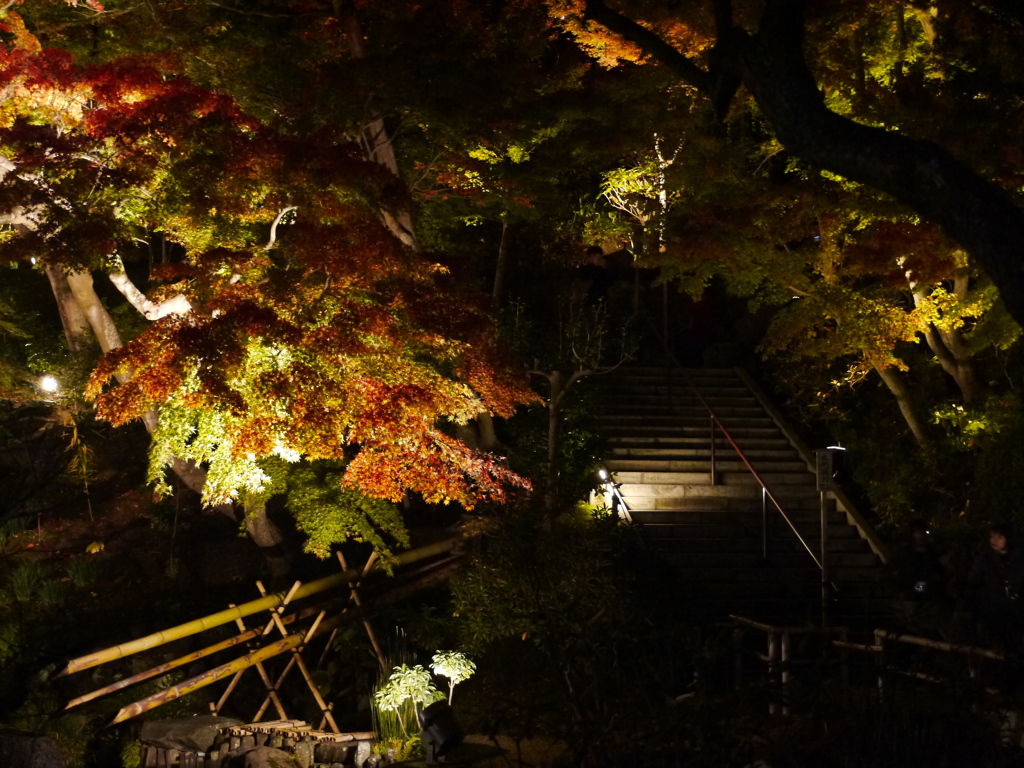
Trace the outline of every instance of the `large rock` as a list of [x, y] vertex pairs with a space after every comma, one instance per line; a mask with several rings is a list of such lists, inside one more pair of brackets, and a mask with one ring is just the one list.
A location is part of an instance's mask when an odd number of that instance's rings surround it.
[[67, 763], [52, 740], [48, 737], [17, 733], [0, 732], [0, 765], [4, 768], [67, 768]]
[[228, 727], [243, 725], [242, 721], [209, 715], [190, 717], [192, 718], [147, 721], [142, 726], [139, 736], [140, 741], [144, 744], [165, 749], [175, 749], [181, 751], [196, 751], [205, 752], [210, 749], [221, 729]]
[[298, 768], [298, 764], [290, 754], [282, 750], [271, 747], [264, 746], [240, 750], [230, 754], [226, 763], [226, 768]]

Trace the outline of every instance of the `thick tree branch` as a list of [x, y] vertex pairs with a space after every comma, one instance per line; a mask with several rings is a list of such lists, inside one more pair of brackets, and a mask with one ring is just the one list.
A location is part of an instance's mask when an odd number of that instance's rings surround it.
[[183, 295], [176, 295], [158, 304], [151, 301], [137, 288], [125, 272], [120, 260], [117, 260], [112, 271], [108, 275], [110, 280], [132, 305], [150, 321], [154, 321], [169, 315], [183, 315], [191, 312], [192, 308], [187, 298]]
[[714, 94], [714, 84], [712, 76], [653, 32], [618, 12], [609, 8], [600, 0], [586, 0], [585, 17], [593, 20], [641, 48], [667, 66], [671, 67], [681, 78], [709, 97]]

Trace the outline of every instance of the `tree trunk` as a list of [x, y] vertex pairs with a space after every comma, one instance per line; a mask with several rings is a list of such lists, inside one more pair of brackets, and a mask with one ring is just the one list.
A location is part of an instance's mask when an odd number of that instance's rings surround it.
[[[924, 333], [926, 342], [936, 357], [942, 368], [955, 382], [960, 390], [964, 403], [970, 403], [978, 398], [985, 390], [978, 379], [972, 355], [957, 330], [945, 332], [931, 326]], [[959, 354], [954, 353], [955, 348]]]
[[872, 364], [884, 382], [896, 399], [902, 414], [915, 439], [922, 448], [927, 448], [930, 443], [927, 428], [917, 412], [912, 400], [910, 390], [896, 368], [889, 366], [883, 367]]
[[122, 346], [122, 341], [115, 324], [96, 293], [91, 273], [83, 271], [76, 271], [67, 274], [67, 282], [77, 302], [88, 322], [100, 346], [101, 350], [105, 353]]
[[477, 416], [476, 421], [478, 426], [479, 444], [481, 449], [487, 451], [495, 451], [500, 450], [502, 446], [496, 434], [493, 417], [486, 411], [481, 411]]
[[[400, 178], [399, 168], [391, 137], [387, 130], [383, 115], [371, 106], [369, 119], [361, 132], [360, 139], [368, 159], [387, 168], [396, 179]], [[402, 201], [394, 205], [382, 203], [380, 209], [384, 224], [400, 241], [415, 251], [420, 251], [408, 205]], [[334, 6], [336, 15], [343, 16], [347, 35], [353, 57], [357, 59], [366, 59], [368, 55], [362, 28], [354, 10], [350, 9], [342, 14], [341, 3], [335, 2]]]
[[555, 370], [547, 374], [549, 383], [548, 424], [547, 469], [544, 503], [546, 511], [553, 516], [557, 510], [558, 494], [558, 456], [561, 434], [561, 427], [560, 404], [565, 388], [563, 376], [561, 371]]
[[280, 530], [268, 517], [264, 501], [245, 500], [245, 523], [247, 532], [250, 538], [259, 548], [271, 571], [273, 589], [283, 586], [281, 582], [289, 572], [291, 559], [284, 545], [284, 538]]
[[46, 266], [45, 272], [56, 300], [66, 339], [70, 351], [74, 354], [82, 353], [89, 345], [89, 337], [90, 329], [89, 322], [71, 291], [67, 281], [62, 273], [51, 266]]

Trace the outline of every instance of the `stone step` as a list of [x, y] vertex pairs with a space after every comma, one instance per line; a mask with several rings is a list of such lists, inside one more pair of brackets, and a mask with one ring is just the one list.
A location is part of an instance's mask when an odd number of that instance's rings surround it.
[[[664, 435], [650, 434], [633, 434], [623, 430], [617, 430], [618, 434], [605, 436], [614, 447], [652, 447], [701, 448], [708, 450], [711, 444], [709, 430], [704, 430], [702, 434], [692, 434], [676, 429]], [[740, 439], [733, 435], [741, 450], [745, 453], [749, 449], [775, 449], [792, 450], [792, 446], [786, 438], [778, 435], [757, 436]], [[724, 435], [718, 434], [714, 441], [717, 451], [734, 451], [730, 442]]]
[[699, 398], [691, 392], [679, 391], [651, 392], [640, 389], [607, 390], [602, 388], [601, 393], [605, 406], [612, 404], [617, 408], [624, 408], [639, 413], [648, 412], [671, 412], [678, 408], [704, 408], [701, 401], [709, 403], [717, 414], [720, 408], [761, 408], [757, 398], [744, 389], [737, 387], [735, 391], [722, 392], [715, 394], [702, 394]]
[[[761, 530], [744, 529], [733, 537], [726, 534], [719, 535], [715, 530], [695, 530], [689, 527], [665, 525], [661, 526], [644, 526], [642, 534], [654, 546], [660, 547], [671, 545], [674, 550], [680, 552], [708, 551], [727, 552], [753, 552], [759, 555], [762, 551]], [[803, 551], [802, 546], [791, 531], [770, 531], [768, 539], [768, 551]], [[870, 552], [867, 543], [858, 537], [849, 536], [837, 537], [829, 536], [829, 552], [862, 553]], [[816, 539], [812, 547], [816, 552], [817, 543]]]
[[[700, 429], [711, 434], [711, 422], [707, 411], [699, 411], [693, 410], [685, 413], [643, 414], [630, 414], [624, 409], [618, 409], [612, 414], [602, 414], [595, 417], [594, 422], [600, 425], [602, 430], [615, 430], [630, 429], [642, 432], [660, 427], [668, 427], [688, 429]], [[731, 435], [736, 429], [778, 429], [773, 421], [766, 416], [760, 417], [752, 414], [728, 413], [740, 409], [727, 409], [726, 413], [718, 414], [718, 424], [716, 432], [723, 427]]]
[[[631, 427], [619, 425], [602, 427], [601, 431], [612, 441], [624, 438], [631, 442], [635, 442], [644, 437], [663, 440], [680, 440], [693, 439], [710, 444], [711, 431], [707, 425], [692, 427], [663, 424], [662, 425], [636, 426]], [[748, 444], [760, 444], [752, 441], [774, 439], [776, 445], [784, 445], [786, 441], [784, 437], [779, 437], [780, 433], [777, 427], [738, 427], [725, 424], [729, 434], [739, 447], [739, 451], [745, 451]], [[715, 445], [730, 445], [729, 439], [716, 429]]]
[[[649, 459], [622, 459], [606, 460], [605, 467], [614, 475], [620, 472], [664, 471], [671, 472], [710, 472], [710, 459]], [[776, 468], [785, 471], [797, 471], [804, 463], [784, 459], [774, 462], [763, 458], [752, 462], [759, 473], [769, 472]], [[740, 461], [723, 461], [716, 456], [716, 467], [721, 471], [744, 471], [747, 467]]]
[[[692, 603], [696, 615], [723, 618], [732, 612], [765, 619], [791, 617], [798, 623], [820, 617], [820, 573], [813, 558], [776, 509], [769, 502], [767, 532], [763, 531], [763, 490], [724, 433], [714, 430], [716, 483], [712, 485], [710, 471], [712, 436], [707, 410], [701, 399], [709, 403], [746, 459], [751, 462], [815, 557], [820, 543], [820, 499], [813, 472], [734, 369], [686, 372], [701, 394], [699, 398], [677, 372], [657, 368], [621, 369], [599, 380], [604, 407], [596, 422], [610, 445], [603, 465], [611, 472], [651, 553], [666, 563], [679, 580], [672, 595], [682, 603]], [[843, 599], [833, 606], [833, 617], [845, 611], [868, 624], [867, 612], [877, 588], [880, 563], [858, 530], [828, 501], [830, 578], [841, 585]], [[762, 558], [765, 532], [768, 540], [768, 558]]]
[[[812, 584], [820, 587], [820, 571], [807, 554], [803, 555], [808, 565], [795, 561], [784, 563], [775, 563], [771, 557], [766, 565], [739, 566], [735, 567], [700, 564], [687, 560], [685, 555], [677, 556], [670, 553], [659, 553], [679, 582], [681, 592], [696, 587], [703, 591], [708, 585], [717, 584], [722, 585], [721, 591], [730, 591], [739, 597], [745, 596], [745, 587], [752, 583]], [[880, 570], [876, 567], [830, 566], [830, 581], [840, 586], [840, 593], [845, 585], [878, 584]], [[850, 589], [848, 595], [858, 594]]]
[[[649, 475], [703, 472], [707, 475], [710, 471], [710, 453], [696, 455], [690, 459], [660, 460], [626, 460], [620, 459], [606, 460], [605, 466], [612, 474], [617, 483], [624, 481], [624, 477], [639, 474]], [[807, 472], [807, 466], [803, 461], [785, 458], [775, 461], [761, 457], [754, 458], [747, 456], [754, 468], [759, 474], [772, 473], [794, 473]], [[749, 473], [748, 465], [736, 458], [721, 458], [716, 451], [715, 464], [718, 473]]]
[[701, 379], [711, 379], [730, 378], [738, 380], [738, 375], [733, 368], [683, 368], [651, 366], [631, 366], [620, 368], [604, 375], [607, 380], [615, 380], [627, 378], [665, 378], [672, 377], [676, 379], [686, 376], [692, 380]]
[[[677, 512], [715, 512], [730, 511], [751, 512], [756, 509], [760, 515], [761, 505], [761, 495], [749, 493], [730, 497], [726, 496], [703, 497], [695, 495], [671, 500], [661, 498], [656, 505], [653, 499], [634, 499], [634, 503], [629, 506], [630, 514], [634, 516], [638, 512], [656, 512], [660, 513]], [[803, 510], [818, 510], [820, 505], [817, 495], [803, 498], [777, 499], [784, 510], [789, 514]], [[652, 501], [649, 507], [639, 502]]]
[[[685, 419], [709, 421], [710, 415], [705, 407], [698, 405], [650, 406], [632, 401], [628, 404], [614, 405], [605, 412], [597, 414], [596, 420], [603, 424], [613, 424], [625, 421], [647, 423], [654, 423], [658, 420], [672, 420]], [[774, 423], [770, 418], [764, 416], [764, 411], [758, 406], [735, 405], [714, 406], [715, 416], [727, 426], [732, 422], [743, 421], [753, 423]]]
[[[711, 480], [709, 464], [704, 464], [705, 471], [689, 472], [654, 471], [650, 472], [615, 471], [615, 481], [624, 487], [628, 486], [640, 496], [649, 495], [637, 489], [643, 486], [659, 487], [669, 485], [710, 485]], [[816, 482], [814, 475], [808, 472], [804, 466], [801, 471], [786, 472], [777, 467], [768, 468], [764, 473], [758, 472], [766, 486], [774, 492], [775, 487], [779, 485], [787, 486], [812, 484]], [[735, 471], [728, 471], [716, 460], [716, 479], [720, 485], [743, 485], [754, 484], [760, 486], [752, 473], [741, 462]], [[655, 491], [654, 495], [666, 495]]]
[[[683, 509], [687, 507], [675, 507], [670, 504], [671, 500], [728, 498], [761, 499], [762, 493], [761, 485], [743, 483], [710, 485], [710, 476], [704, 475], [705, 483], [655, 485], [621, 484], [620, 491], [630, 509]], [[812, 498], [817, 502], [819, 494], [814, 484], [795, 484], [779, 485], [771, 489], [772, 495], [785, 511], [787, 501]]]
[[[636, 524], [644, 526], [651, 525], [689, 525], [710, 530], [722, 530], [722, 536], [736, 536], [736, 528], [757, 532], [760, 539], [763, 515], [761, 510], [720, 510], [715, 512], [682, 510], [653, 510], [631, 509], [630, 514]], [[821, 511], [817, 509], [786, 509], [786, 515], [804, 536], [804, 530], [817, 529], [821, 526]], [[829, 530], [847, 530], [856, 535], [856, 527], [847, 523], [846, 512], [837, 512], [834, 506], [827, 514]], [[783, 517], [775, 510], [768, 508], [767, 513], [768, 529], [790, 530]]]
[[[685, 443], [668, 440], [633, 442], [626, 438], [618, 438], [610, 441], [609, 458], [618, 457], [636, 459], [648, 458], [652, 460], [663, 459], [670, 461], [710, 457], [710, 441], [689, 440]], [[781, 441], [762, 441], [773, 443], [767, 446], [739, 445], [743, 455], [749, 460], [763, 459], [796, 461], [799, 457], [799, 453]], [[716, 459], [728, 460], [732, 459], [739, 460], [739, 456], [733, 447], [716, 441], [715, 449]]]
[[[820, 574], [814, 561], [806, 551], [769, 551], [768, 562], [764, 563], [760, 552], [719, 552], [715, 551], [683, 552], [673, 548], [653, 548], [672, 564], [710, 570], [701, 576], [701, 580], [712, 580], [709, 575], [720, 570], [735, 571], [742, 569], [755, 569], [760, 571], [764, 578], [775, 578], [778, 569], [793, 568], [812, 568]], [[862, 569], [872, 572], [877, 561], [873, 553], [839, 552], [829, 554], [830, 576], [833, 569]]]
[[[675, 510], [631, 509], [630, 513], [634, 521], [639, 524], [706, 525], [756, 525], [759, 531], [762, 520], [762, 510], [759, 504], [756, 508], [751, 507], [729, 510], [709, 510], [705, 509], [687, 510]], [[813, 508], [785, 510], [788, 517], [796, 525], [820, 525], [820, 510], [817, 505]], [[847, 526], [846, 513], [836, 511], [834, 505], [826, 512], [829, 526]], [[785, 522], [778, 512], [768, 507], [768, 521], [777, 520], [780, 526], [784, 526]]]

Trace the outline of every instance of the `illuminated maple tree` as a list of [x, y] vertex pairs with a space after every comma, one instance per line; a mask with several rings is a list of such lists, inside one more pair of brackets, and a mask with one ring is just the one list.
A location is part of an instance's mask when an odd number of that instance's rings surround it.
[[[152, 324], [134, 340], [107, 344], [86, 393], [97, 401], [100, 415], [117, 425], [141, 417], [154, 426], [150, 476], [159, 485], [167, 468], [187, 459], [206, 468], [203, 498], [211, 506], [241, 497], [258, 507], [272, 482], [265, 459], [344, 461], [343, 485], [369, 496], [398, 502], [409, 489], [432, 501], [454, 501], [471, 508], [479, 499], [502, 499], [508, 487], [526, 485], [489, 454], [471, 450], [452, 436], [452, 428], [482, 412], [505, 415], [532, 397], [523, 374], [503, 351], [477, 299], [446, 284], [446, 270], [395, 230], [406, 216], [394, 173], [344, 128], [316, 127], [302, 135], [248, 114], [233, 99], [194, 84], [171, 55], [117, 56], [107, 63], [83, 64], [67, 51], [40, 46], [13, 11], [7, 15], [16, 40], [0, 61], [3, 84], [14, 97], [4, 102], [0, 141], [7, 166], [0, 193], [12, 230], [0, 247], [6, 261], [34, 259], [42, 268], [88, 276], [88, 270], [103, 270]], [[134, 255], [136, 241], [156, 231], [176, 244], [182, 260], [152, 274], [164, 285], [145, 296], [130, 282], [120, 261]]]

